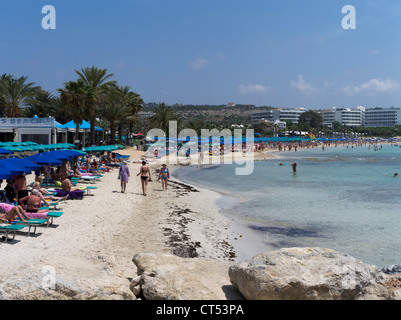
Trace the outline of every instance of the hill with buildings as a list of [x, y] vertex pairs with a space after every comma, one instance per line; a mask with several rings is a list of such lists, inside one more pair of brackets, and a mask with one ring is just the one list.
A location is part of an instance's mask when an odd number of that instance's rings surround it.
[[[271, 110], [271, 107], [267, 106], [258, 107], [254, 105], [247, 105], [231, 104], [233, 103], [225, 105], [191, 105], [175, 104], [171, 106], [180, 118], [185, 121], [192, 121], [206, 123], [211, 126], [222, 127], [228, 127], [232, 125], [241, 125], [246, 126], [251, 125], [251, 113], [258, 111], [264, 111]], [[142, 111], [152, 111], [153, 108], [157, 107], [157, 103], [146, 103]]]

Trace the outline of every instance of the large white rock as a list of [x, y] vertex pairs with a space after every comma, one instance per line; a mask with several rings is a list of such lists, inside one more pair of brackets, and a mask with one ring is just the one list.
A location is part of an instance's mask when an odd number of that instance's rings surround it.
[[333, 250], [321, 248], [288, 248], [259, 254], [249, 260], [235, 264], [229, 268], [230, 282], [236, 286], [246, 299], [257, 300], [319, 300], [354, 299], [366, 283], [373, 278], [377, 270], [375, 266], [366, 264], [348, 255]]
[[401, 265], [399, 264], [394, 266], [390, 266], [382, 269], [381, 272], [377, 273], [374, 279], [369, 282], [358, 295], [356, 299], [359, 300], [401, 300]]
[[140, 253], [133, 256], [133, 261], [137, 267], [137, 273], [142, 276], [141, 285], [143, 295], [145, 299], [150, 300], [232, 300], [243, 299], [236, 288], [231, 284], [228, 275], [228, 268], [234, 262], [195, 258], [181, 258], [177, 256], [162, 253], [158, 254], [154, 253]]
[[121, 273], [112, 256], [98, 256], [84, 259], [71, 257], [54, 257], [48, 261], [21, 266], [19, 270], [12, 270], [8, 273], [0, 276], [0, 300], [135, 300], [136, 297], [129, 287], [130, 281]]

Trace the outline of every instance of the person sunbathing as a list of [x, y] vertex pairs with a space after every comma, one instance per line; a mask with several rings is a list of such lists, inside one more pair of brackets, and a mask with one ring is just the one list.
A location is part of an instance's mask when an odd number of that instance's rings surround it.
[[48, 210], [41, 210], [41, 199], [39, 196], [39, 191], [35, 189], [33, 191], [32, 189], [31, 195], [29, 195], [21, 199], [21, 203], [22, 202], [26, 201], [26, 212], [33, 213], [41, 212], [45, 212]]
[[96, 170], [98, 169], [98, 164], [94, 158], [91, 164], [91, 169]]
[[21, 206], [20, 205], [16, 206], [13, 205], [8, 203], [0, 203], [0, 221], [7, 222], [7, 221], [11, 224], [12, 221], [17, 217], [23, 222], [28, 222], [26, 221], [30, 219], [25, 215], [25, 212]]
[[67, 191], [68, 192], [72, 191], [81, 190], [78, 188], [72, 188], [72, 184], [70, 180], [70, 179], [67, 178], [62, 181], [61, 188], [63, 191]]
[[77, 166], [74, 166], [73, 177], [81, 178], [82, 177], [82, 173], [79, 171]]
[[47, 193], [52, 193], [52, 192], [47, 190], [47, 189], [41, 187], [42, 177], [38, 177], [34, 180], [37, 180], [33, 183], [32, 188], [32, 189], [36, 189], [41, 193], [44, 195], [49, 194]]
[[46, 203], [46, 200], [50, 200], [57, 201], [66, 200], [68, 196], [68, 195], [64, 197], [58, 197], [50, 195], [44, 195], [36, 189], [32, 189], [31, 194], [35, 195], [39, 197], [43, 203]]

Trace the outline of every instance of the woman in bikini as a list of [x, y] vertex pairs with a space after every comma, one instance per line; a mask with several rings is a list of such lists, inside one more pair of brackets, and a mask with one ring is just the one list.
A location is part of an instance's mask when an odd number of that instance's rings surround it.
[[24, 210], [23, 209], [20, 205], [16, 206], [6, 203], [0, 203], [0, 222], [9, 222], [9, 224], [17, 217], [23, 222], [27, 222], [28, 218], [25, 214]]
[[160, 168], [158, 180], [159, 182], [161, 178], [162, 180], [162, 189], [163, 191], [167, 190], [167, 184], [169, 177], [170, 179], [169, 171], [166, 165], [167, 164], [163, 164], [161, 170]]
[[141, 179], [143, 195], [146, 196], [148, 184], [148, 181], [151, 181], [151, 175], [149, 167], [146, 166], [146, 161], [142, 161], [142, 165], [140, 169], [140, 172], [136, 175], [139, 176], [140, 174], [140, 179]]
[[22, 201], [26, 201], [26, 212], [31, 213], [35, 213], [48, 211], [40, 209], [42, 200], [41, 199], [39, 196], [39, 192], [37, 189], [33, 189], [31, 193], [32, 194], [21, 199]]

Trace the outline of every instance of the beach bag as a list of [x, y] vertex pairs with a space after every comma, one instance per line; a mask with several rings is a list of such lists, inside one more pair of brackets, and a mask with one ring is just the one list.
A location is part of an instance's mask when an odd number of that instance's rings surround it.
[[121, 172], [121, 168], [120, 166], [119, 173], [117, 179], [121, 180], [121, 176], [122, 176]]
[[78, 200], [83, 199], [84, 195], [84, 191], [80, 190], [76, 190], [74, 191], [70, 191], [68, 194], [68, 198], [66, 199], [73, 200], [78, 199], [80, 199]]
[[59, 189], [55, 191], [58, 192], [54, 195], [57, 197], [65, 197], [68, 193], [67, 191], [61, 190], [60, 191]]

